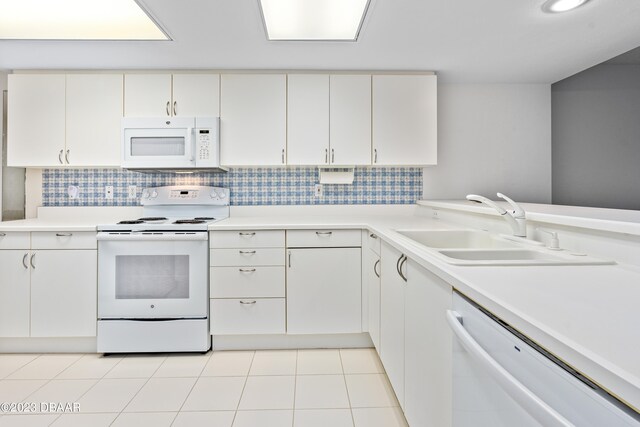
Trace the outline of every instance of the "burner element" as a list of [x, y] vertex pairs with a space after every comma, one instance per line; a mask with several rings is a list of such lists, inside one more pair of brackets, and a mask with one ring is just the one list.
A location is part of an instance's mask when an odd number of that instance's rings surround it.
[[118, 222], [118, 224], [141, 224], [145, 221], [139, 220], [126, 220]]
[[203, 221], [208, 221], [215, 220], [215, 218], [213, 217], [195, 217], [194, 220]]
[[206, 222], [204, 220], [196, 219], [179, 219], [181, 220], [177, 220], [172, 224], [202, 224]]
[[160, 221], [167, 220], [167, 218], [165, 217], [145, 217], [137, 219], [140, 221]]

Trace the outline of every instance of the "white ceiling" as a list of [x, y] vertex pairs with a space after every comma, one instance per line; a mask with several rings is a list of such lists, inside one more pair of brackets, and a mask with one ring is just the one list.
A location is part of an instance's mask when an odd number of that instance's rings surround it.
[[143, 4], [172, 37], [174, 41], [157, 42], [0, 41], [0, 69], [159, 69], [247, 69], [434, 70], [441, 76], [441, 81], [460, 82], [554, 82], [632, 49], [640, 45], [640, 0], [593, 0], [575, 11], [556, 15], [545, 14], [539, 9], [544, 0], [372, 0], [358, 42], [270, 42], [266, 39], [257, 0], [144, 0]]

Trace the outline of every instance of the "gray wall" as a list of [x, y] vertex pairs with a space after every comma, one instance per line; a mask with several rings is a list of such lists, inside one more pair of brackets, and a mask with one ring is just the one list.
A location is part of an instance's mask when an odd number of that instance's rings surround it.
[[552, 175], [553, 179], [552, 198], [554, 204], [586, 206], [640, 210], [640, 65], [624, 64], [601, 64], [552, 85]]
[[441, 84], [438, 88], [438, 165], [424, 168], [424, 199], [463, 199], [467, 193], [476, 193], [496, 200], [496, 192], [503, 192], [517, 201], [543, 203], [551, 203], [551, 93], [549, 84]]

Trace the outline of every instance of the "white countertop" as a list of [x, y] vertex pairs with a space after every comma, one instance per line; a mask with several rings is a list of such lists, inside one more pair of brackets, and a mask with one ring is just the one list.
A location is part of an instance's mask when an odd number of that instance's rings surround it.
[[[629, 210], [584, 207], [525, 203], [518, 203], [525, 210], [527, 219], [534, 221], [545, 222], [562, 225], [586, 228], [603, 231], [623, 233], [634, 235], [640, 235], [640, 211]], [[465, 200], [419, 200], [418, 205], [441, 209], [448, 209], [492, 215], [499, 215], [494, 209], [485, 205]], [[509, 210], [509, 205], [505, 202], [496, 201], [497, 204]]]
[[[461, 227], [430, 218], [410, 215], [280, 215], [233, 217], [211, 225], [209, 230], [359, 228], [368, 229], [421, 265], [438, 275], [457, 289], [471, 298], [635, 408], [640, 408], [640, 332], [638, 304], [640, 300], [640, 272], [620, 265], [584, 266], [516, 266], [500, 267], [451, 265], [436, 257], [426, 249], [394, 231], [399, 228], [428, 229], [452, 229]], [[47, 218], [0, 223], [0, 231], [94, 231], [98, 223], [94, 217], [57, 216]]]
[[454, 229], [460, 227], [426, 217], [410, 216], [348, 216], [338, 215], [305, 216], [275, 216], [230, 218], [209, 226], [209, 230], [364, 228], [368, 229], [421, 265], [435, 273], [481, 305], [635, 408], [640, 408], [640, 347], [634, 344], [640, 342], [640, 322], [637, 315], [640, 298], [640, 272], [617, 265], [585, 266], [508, 266], [500, 267], [451, 265], [432, 255], [428, 250], [393, 230], [401, 228], [430, 229]]

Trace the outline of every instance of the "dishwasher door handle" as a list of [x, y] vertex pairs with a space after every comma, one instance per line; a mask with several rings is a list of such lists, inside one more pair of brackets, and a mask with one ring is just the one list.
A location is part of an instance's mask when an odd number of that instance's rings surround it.
[[447, 309], [446, 316], [446, 320], [460, 343], [465, 349], [500, 386], [515, 401], [527, 412], [534, 418], [543, 425], [549, 427], [576, 427], [532, 392], [505, 369], [488, 353], [479, 345], [464, 327], [462, 321], [462, 317], [456, 312]]

